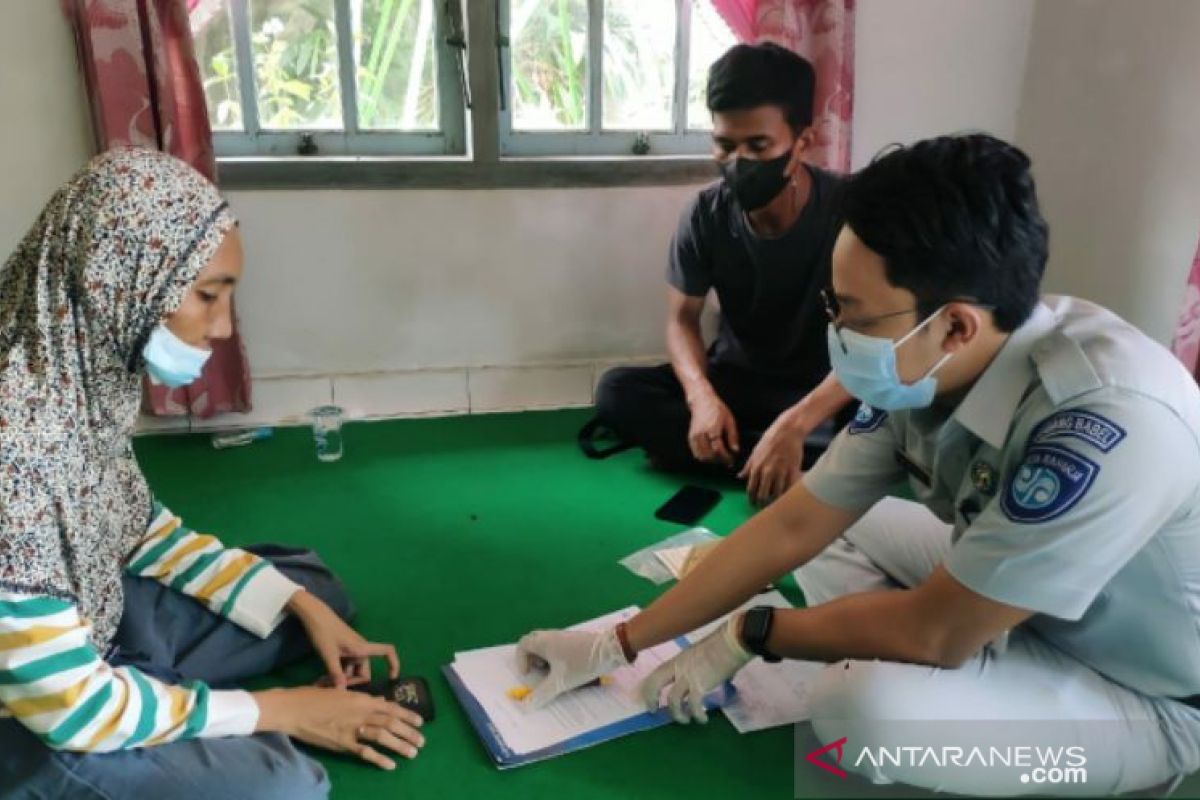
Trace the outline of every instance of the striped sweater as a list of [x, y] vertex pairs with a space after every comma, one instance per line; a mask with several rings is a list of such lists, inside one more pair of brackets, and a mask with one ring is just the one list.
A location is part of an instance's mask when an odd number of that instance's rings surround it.
[[[113, 668], [102, 659], [89, 640], [89, 626], [70, 602], [55, 598], [0, 590], [0, 715], [14, 716], [53, 749], [100, 753], [193, 738], [252, 734], [258, 720], [257, 704], [246, 691], [213, 691], [197, 680], [184, 685], [167, 685], [131, 667]], [[241, 550], [223, 547], [215, 538], [186, 529], [179, 518], [157, 505], [153, 522], [124, 569], [131, 574], [155, 579], [206, 605], [211, 610], [264, 638], [285, 618], [284, 606], [298, 587], [262, 558]]]

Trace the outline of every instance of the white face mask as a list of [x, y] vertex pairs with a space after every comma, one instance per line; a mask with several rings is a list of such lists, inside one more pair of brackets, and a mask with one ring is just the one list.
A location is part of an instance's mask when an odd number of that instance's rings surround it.
[[898, 341], [865, 335], [848, 329], [838, 331], [832, 322], [828, 327], [827, 340], [831, 364], [837, 379], [850, 394], [874, 409], [890, 411], [928, 407], [936, 396], [937, 382], [934, 375], [954, 354], [946, 353], [922, 378], [911, 384], [903, 383], [898, 374], [896, 362], [896, 349], [913, 336], [942, 312], [944, 305]]
[[161, 322], [152, 332], [143, 351], [151, 383], [176, 388], [190, 384], [200, 377], [204, 366], [211, 355], [211, 350], [194, 347], [180, 339], [167, 328], [165, 324]]

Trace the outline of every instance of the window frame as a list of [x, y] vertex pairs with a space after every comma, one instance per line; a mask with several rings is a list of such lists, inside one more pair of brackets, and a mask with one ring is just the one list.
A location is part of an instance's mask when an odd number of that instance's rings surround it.
[[337, 156], [326, 153], [304, 156], [292, 152], [284, 156], [218, 156], [219, 184], [228, 189], [464, 189], [565, 188], [693, 185], [719, 177], [710, 153], [689, 155], [553, 156], [522, 157], [501, 156], [499, 148], [499, 61], [495, 48], [499, 46], [496, 0], [463, 0], [461, 8], [469, 45], [466, 54], [467, 77], [472, 102], [466, 112], [466, 154], [445, 156]]
[[[530, 157], [549, 156], [634, 156], [642, 135], [649, 154], [694, 156], [705, 153], [711, 142], [711, 135], [707, 130], [687, 128], [692, 9], [692, 0], [674, 0], [676, 12], [675, 25], [674, 74], [670, 130], [607, 130], [603, 128], [604, 13], [606, 0], [586, 0], [588, 9], [587, 127], [582, 130], [552, 131], [532, 131], [514, 130], [510, 102], [500, 109], [500, 152], [502, 156]], [[503, 97], [514, 98], [512, 55], [509, 36], [512, 0], [492, 0], [498, 4], [500, 63], [501, 74], [497, 83], [503, 82]]]
[[435, 49], [434, 70], [438, 93], [439, 131], [407, 131], [359, 128], [357, 85], [350, 0], [332, 0], [335, 19], [342, 129], [308, 129], [286, 130], [264, 129], [259, 120], [257, 73], [253, 60], [250, 0], [228, 0], [242, 115], [243, 131], [213, 131], [214, 147], [218, 158], [256, 157], [279, 158], [299, 155], [302, 142], [306, 139], [316, 146], [316, 156], [450, 156], [467, 154], [466, 117], [459, 68], [459, 53], [447, 42], [457, 22], [449, 18], [452, 4], [432, 0], [434, 17], [433, 45]]

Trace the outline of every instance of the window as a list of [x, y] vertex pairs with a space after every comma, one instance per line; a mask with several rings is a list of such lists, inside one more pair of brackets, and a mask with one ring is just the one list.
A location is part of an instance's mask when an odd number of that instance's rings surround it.
[[[704, 104], [706, 69], [735, 39], [708, 0], [189, 0], [190, 20], [219, 157], [252, 156], [257, 170], [270, 169], [270, 157], [321, 156], [466, 156], [458, 166], [417, 165], [415, 174], [437, 168], [463, 179], [466, 171], [507, 170], [505, 182], [530, 174], [526, 168], [508, 165], [504, 157], [569, 156], [707, 155], [711, 120]], [[477, 93], [488, 91], [473, 111], [467, 79]], [[469, 53], [465, 31], [472, 31]]]
[[703, 100], [707, 67], [736, 40], [708, 0], [496, 0], [501, 3], [502, 84], [505, 89], [501, 109], [501, 154], [517, 156], [562, 155], [680, 154], [708, 152], [711, 121]]
[[207, 98], [218, 155], [460, 155], [466, 153], [462, 69], [461, 23], [449, 17], [454, 5], [427, 0], [198, 0], [189, 11], [196, 53]]

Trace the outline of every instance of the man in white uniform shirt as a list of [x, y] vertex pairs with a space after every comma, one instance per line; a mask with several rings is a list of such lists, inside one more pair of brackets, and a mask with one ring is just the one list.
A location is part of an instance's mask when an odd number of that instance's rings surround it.
[[[1194, 380], [1166, 350], [1108, 311], [1080, 300], [1038, 296], [1048, 241], [1026, 155], [986, 134], [937, 138], [890, 151], [852, 178], [844, 202], [846, 221], [835, 248], [828, 300], [830, 358], [837, 378], [864, 406], [802, 483], [728, 537], [712, 556], [636, 618], [607, 632], [538, 631], [521, 640], [521, 658], [549, 665], [534, 698], [539, 704], [636, 658], [637, 652], [699, 627], [745, 603], [764, 584], [793, 569], [810, 607], [784, 611], [758, 608], [731, 616], [728, 623], [654, 672], [643, 687], [649, 704], [667, 703], [680, 721], [706, 717], [700, 699], [756, 656], [832, 661], [813, 686], [814, 733], [841, 756], [840, 767], [872, 779], [966, 794], [1109, 794], [1164, 786], [1200, 767], [1200, 398]], [[886, 498], [905, 480], [918, 503]]]

